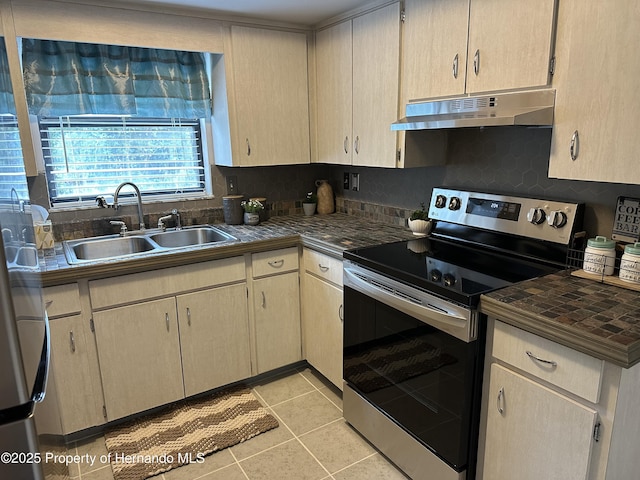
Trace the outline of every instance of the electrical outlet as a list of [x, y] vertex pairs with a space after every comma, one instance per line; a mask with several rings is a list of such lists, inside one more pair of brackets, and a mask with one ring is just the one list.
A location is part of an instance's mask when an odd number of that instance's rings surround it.
[[238, 194], [237, 176], [233, 175], [231, 175], [226, 177], [227, 190], [227, 194], [229, 195]]
[[352, 173], [351, 176], [351, 190], [354, 191], [359, 191], [359, 173]]
[[350, 173], [348, 172], [344, 172], [343, 177], [343, 190], [350, 190]]

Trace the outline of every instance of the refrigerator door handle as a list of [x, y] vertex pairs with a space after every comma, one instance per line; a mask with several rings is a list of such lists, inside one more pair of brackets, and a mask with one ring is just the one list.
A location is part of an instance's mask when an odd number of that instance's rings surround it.
[[41, 355], [37, 371], [31, 396], [31, 402], [41, 402], [45, 396], [47, 383], [49, 374], [50, 356], [50, 328], [48, 316], [45, 310], [44, 317], [45, 328]]

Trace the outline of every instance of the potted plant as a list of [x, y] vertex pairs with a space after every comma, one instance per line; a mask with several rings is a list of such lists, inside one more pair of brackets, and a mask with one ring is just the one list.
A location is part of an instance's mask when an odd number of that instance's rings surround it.
[[244, 210], [244, 223], [247, 225], [257, 225], [260, 220], [259, 214], [264, 208], [263, 204], [259, 200], [251, 199], [243, 202], [241, 204]]
[[304, 214], [307, 216], [311, 216], [315, 213], [317, 205], [317, 195], [312, 192], [308, 192], [306, 197], [303, 201], [302, 205], [303, 205]]
[[408, 225], [414, 235], [421, 236], [425, 235], [429, 232], [431, 225], [431, 221], [429, 220], [428, 213], [423, 202], [420, 203], [421, 208], [413, 212], [408, 220]]

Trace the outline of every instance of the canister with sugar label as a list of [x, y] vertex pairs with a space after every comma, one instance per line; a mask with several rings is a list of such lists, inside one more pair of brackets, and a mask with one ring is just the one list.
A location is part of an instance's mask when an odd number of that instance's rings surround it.
[[621, 261], [619, 276], [621, 280], [633, 283], [640, 283], [640, 242], [637, 242], [632, 245], [626, 245]]
[[588, 240], [585, 251], [583, 267], [585, 272], [601, 275], [613, 275], [615, 262], [615, 242], [603, 236], [598, 236]]

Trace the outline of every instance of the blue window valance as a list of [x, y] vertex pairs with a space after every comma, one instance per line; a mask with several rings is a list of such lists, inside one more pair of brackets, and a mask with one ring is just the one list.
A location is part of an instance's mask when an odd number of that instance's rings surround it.
[[210, 115], [210, 92], [203, 53], [120, 46], [31, 39], [23, 39], [23, 72], [27, 101], [30, 113], [40, 116], [61, 116], [91, 114], [100, 115], [131, 115], [141, 117], [179, 118], [202, 118]]

